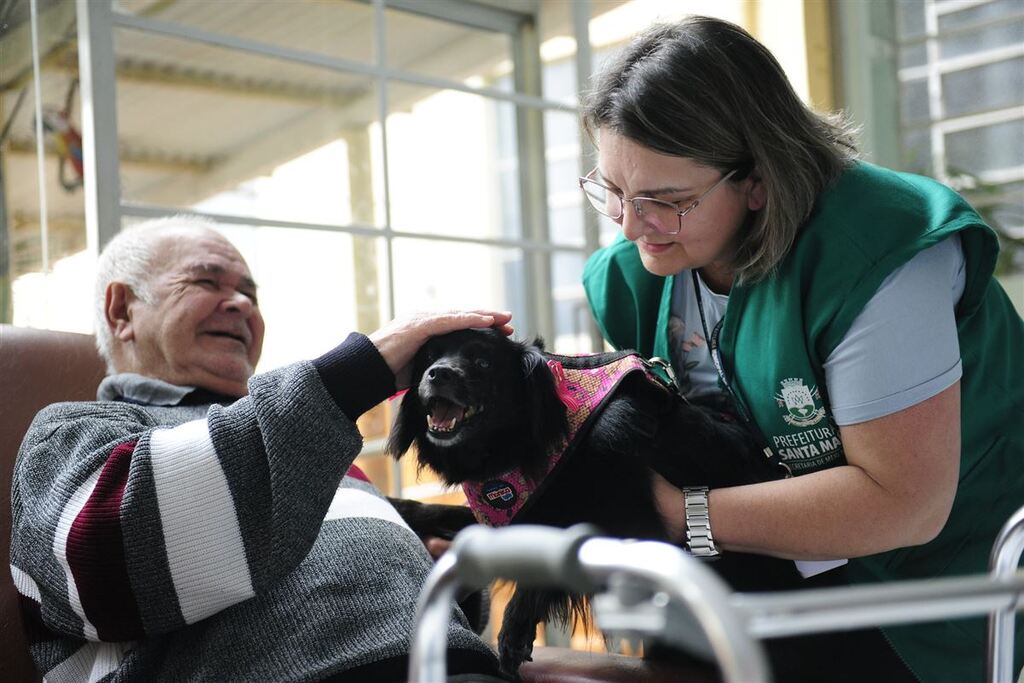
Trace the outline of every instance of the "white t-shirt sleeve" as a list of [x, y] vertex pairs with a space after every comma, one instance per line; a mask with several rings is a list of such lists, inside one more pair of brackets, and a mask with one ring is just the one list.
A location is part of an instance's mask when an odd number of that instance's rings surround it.
[[965, 286], [965, 262], [959, 236], [953, 236], [921, 252], [886, 278], [823, 365], [834, 419], [838, 425], [855, 424], [898, 412], [932, 397], [955, 383], [963, 375], [954, 312]]

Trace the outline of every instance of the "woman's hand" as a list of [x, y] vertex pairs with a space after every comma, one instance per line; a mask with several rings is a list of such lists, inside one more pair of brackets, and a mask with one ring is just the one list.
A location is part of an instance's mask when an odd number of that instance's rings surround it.
[[509, 324], [512, 316], [510, 312], [485, 311], [477, 310], [419, 314], [406, 318], [394, 320], [369, 336], [384, 360], [395, 375], [397, 388], [402, 389], [408, 387], [410, 376], [409, 365], [418, 349], [431, 337], [463, 329], [478, 328], [495, 328], [507, 335], [511, 334], [513, 330]]
[[652, 470], [650, 473], [656, 505], [665, 525], [669, 541], [680, 546], [685, 540], [685, 509], [683, 492], [659, 474]]

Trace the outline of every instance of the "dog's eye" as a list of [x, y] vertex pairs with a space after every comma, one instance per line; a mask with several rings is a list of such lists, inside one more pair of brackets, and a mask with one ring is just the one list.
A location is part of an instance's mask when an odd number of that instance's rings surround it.
[[478, 367], [482, 369], [488, 369], [490, 366], [490, 361], [484, 358], [478, 358], [474, 361]]

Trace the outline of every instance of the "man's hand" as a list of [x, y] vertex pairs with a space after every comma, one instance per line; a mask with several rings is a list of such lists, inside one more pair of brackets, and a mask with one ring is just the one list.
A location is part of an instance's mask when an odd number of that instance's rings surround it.
[[510, 312], [484, 311], [451, 311], [453, 312], [418, 314], [411, 317], [393, 321], [377, 331], [369, 335], [369, 339], [374, 343], [382, 357], [395, 375], [397, 389], [408, 388], [410, 377], [409, 365], [418, 349], [431, 337], [463, 329], [492, 327], [509, 336], [513, 331], [509, 323], [512, 317]]
[[429, 536], [422, 539], [429, 553], [432, 557], [435, 560], [439, 559], [444, 553], [448, 551], [451, 545], [451, 541], [441, 538], [433, 536]]

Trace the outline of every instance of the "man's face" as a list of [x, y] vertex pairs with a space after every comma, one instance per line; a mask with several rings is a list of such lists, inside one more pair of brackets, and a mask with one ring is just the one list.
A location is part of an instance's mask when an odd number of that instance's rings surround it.
[[246, 383], [260, 357], [264, 333], [264, 321], [257, 305], [256, 286], [242, 257], [228, 241], [214, 231], [185, 231], [162, 237], [156, 246], [151, 286], [154, 303], [150, 304], [134, 298], [129, 306], [129, 324], [117, 336], [123, 341], [134, 340], [134, 366], [132, 371], [180, 385], [190, 385], [233, 396], [241, 396], [247, 393]]

